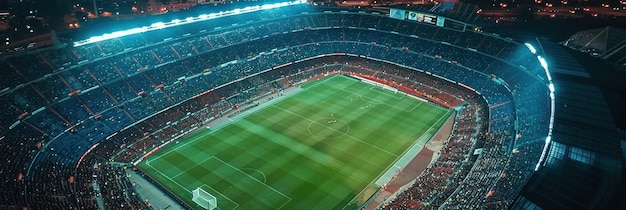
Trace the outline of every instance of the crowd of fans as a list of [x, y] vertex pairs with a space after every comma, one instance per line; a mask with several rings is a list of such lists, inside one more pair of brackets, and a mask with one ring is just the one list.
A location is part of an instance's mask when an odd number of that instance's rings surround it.
[[[333, 66], [343, 62], [342, 70], [362, 73], [419, 90], [453, 107], [468, 103], [458, 117], [455, 132], [441, 153], [441, 158], [418, 179], [418, 184], [389, 205], [396, 206], [411, 200], [432, 204], [455, 206], [464, 199], [470, 199], [477, 205], [501, 205], [513, 196], [497, 189], [517, 189], [525, 182], [492, 178], [503, 173], [528, 178], [527, 168], [536, 161], [535, 156], [514, 155], [524, 152], [537, 154], [536, 140], [547, 135], [549, 97], [542, 68], [523, 45], [489, 34], [472, 31], [462, 32], [415, 22], [395, 20], [380, 14], [349, 12], [325, 12], [304, 6], [245, 14], [245, 24], [232, 19], [193, 24], [167, 29], [167, 33], [156, 31], [103, 41], [78, 47], [63, 46], [5, 57], [0, 62], [0, 100], [4, 101], [0, 118], [0, 147], [8, 162], [0, 175], [6, 179], [1, 183], [0, 204], [8, 206], [53, 207], [93, 206], [95, 193], [88, 183], [118, 183], [104, 186], [124, 191], [126, 183], [109, 180], [116, 176], [106, 174], [110, 166], [103, 166], [94, 171], [94, 166], [111, 161], [132, 162], [158, 145], [195, 128], [231, 109], [237, 104], [249, 103], [253, 98], [323, 72], [337, 70]], [[490, 186], [495, 195], [484, 201], [480, 201], [483, 191], [472, 191], [473, 187]], [[468, 158], [472, 149], [485, 146], [483, 154], [477, 161]], [[479, 95], [462, 90], [456, 81], [476, 91]], [[115, 203], [121, 200], [105, 197], [105, 203]], [[408, 70], [388, 64], [398, 64], [414, 69]], [[386, 62], [365, 61], [357, 56]], [[518, 148], [520, 153], [511, 154], [512, 148]], [[130, 202], [139, 207], [142, 202]], [[95, 173], [101, 178], [93, 179]], [[95, 145], [94, 151], [87, 153]]]
[[388, 198], [387, 202], [382, 206], [386, 209], [417, 209], [426, 206], [439, 206], [442, 200], [446, 200], [449, 195], [455, 190], [467, 174], [476, 159], [472, 152], [479, 142], [483, 140], [484, 134], [487, 126], [479, 117], [487, 117], [487, 112], [481, 108], [480, 100], [467, 97], [468, 105], [458, 112], [455, 120], [454, 131], [443, 148], [437, 154], [439, 157], [436, 162], [432, 163], [416, 180], [414, 184], [395, 198]]

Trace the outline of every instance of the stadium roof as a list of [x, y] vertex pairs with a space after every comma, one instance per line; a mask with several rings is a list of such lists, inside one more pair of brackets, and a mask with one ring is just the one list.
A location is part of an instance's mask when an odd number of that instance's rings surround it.
[[513, 205], [512, 209], [531, 209], [535, 207], [546, 209], [609, 209], [619, 194], [619, 186], [622, 173], [622, 153], [616, 127], [606, 102], [599, 88], [594, 85], [589, 74], [565, 49], [554, 43], [540, 38], [538, 42], [543, 55], [549, 59], [550, 68], [555, 85], [555, 117], [552, 141], [546, 160], [540, 170], [535, 173]]
[[565, 41], [563, 43], [565, 46], [585, 52], [589, 52], [593, 55], [617, 64], [626, 66], [626, 30], [619, 28], [609, 26], [609, 27], [600, 28], [577, 32]]

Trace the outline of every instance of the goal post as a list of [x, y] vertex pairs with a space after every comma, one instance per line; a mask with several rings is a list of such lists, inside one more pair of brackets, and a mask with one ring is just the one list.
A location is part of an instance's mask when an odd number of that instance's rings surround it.
[[192, 201], [193, 201], [197, 204], [205, 209], [212, 210], [216, 208], [217, 206], [217, 199], [212, 195], [202, 189], [203, 188], [198, 187], [198, 188], [192, 191], [192, 196], [193, 194]]

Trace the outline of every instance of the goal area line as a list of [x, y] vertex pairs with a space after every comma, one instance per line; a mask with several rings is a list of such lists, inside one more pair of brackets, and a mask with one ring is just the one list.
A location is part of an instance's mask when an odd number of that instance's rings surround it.
[[[239, 204], [228, 197], [224, 195], [218, 191], [211, 187], [205, 184], [202, 184], [199, 188], [203, 189], [203, 190], [207, 188], [211, 191], [226, 199], [232, 203], [236, 205], [229, 210], [232, 210], [237, 208], [240, 206]], [[218, 199], [218, 209], [222, 210], [226, 210], [228, 209], [224, 209], [224, 205], [219, 205], [219, 204], [224, 202], [222, 200], [221, 203]], [[213, 194], [212, 192], [211, 194]]]
[[[298, 204], [302, 198], [295, 194], [287, 187], [273, 179], [268, 182], [254, 172], [250, 173], [250, 169], [258, 171], [259, 167], [249, 168], [229, 156], [220, 156], [225, 159], [214, 156], [221, 153], [211, 152], [195, 155], [185, 155], [185, 151], [203, 139], [229, 125], [234, 124], [249, 115], [263, 110], [276, 108], [295, 116], [302, 117], [314, 124], [318, 120], [312, 120], [306, 116], [302, 116], [300, 112], [284, 110], [280, 105], [272, 102], [279, 102], [307, 90], [303, 88], [291, 94], [276, 98], [268, 103], [262, 103], [262, 105], [229, 117], [231, 121], [221, 122], [221, 126], [217, 125], [208, 130], [182, 139], [179, 145], [168, 145], [167, 151], [162, 151], [145, 159], [144, 163], [154, 171], [156, 176], [165, 183], [170, 182], [167, 186], [160, 184], [176, 197], [182, 196], [191, 198], [191, 190], [201, 188], [218, 198], [220, 204], [219, 209], [234, 209], [241, 208], [246, 209], [254, 203], [259, 204], [260, 208], [270, 208], [274, 209], [289, 208]], [[343, 196], [342, 202], [337, 202], [334, 208], [348, 208], [353, 205], [363, 205], [363, 200], [371, 197], [370, 193], [376, 190], [393, 179], [399, 169], [405, 167], [412, 158], [424, 148], [426, 143], [436, 135], [443, 126], [438, 123], [455, 111], [437, 106], [432, 107], [440, 108], [429, 119], [430, 123], [439, 117], [432, 125], [425, 124], [420, 126], [424, 133], [411, 143], [409, 138], [403, 146], [404, 150], [398, 150], [394, 153], [382, 148], [374, 147], [384, 154], [394, 155], [385, 162], [393, 160], [390, 164], [380, 164], [379, 170], [371, 171], [369, 180], [361, 180], [349, 177], [344, 180], [359, 180], [360, 184], [368, 184], [361, 190], [356, 187], [350, 191], [352, 195], [359, 190], [357, 194], [352, 198], [348, 195]], [[382, 100], [386, 97], [395, 100], [404, 99], [415, 99], [400, 90], [397, 94], [378, 87], [373, 86], [362, 88], [372, 92], [376, 97], [368, 97], [367, 94], [360, 95], [356, 89], [337, 88], [337, 91], [347, 95], [353, 95], [349, 99], [355, 107], [362, 101], [374, 100], [372, 106], [377, 98]], [[431, 103], [420, 101], [412, 104], [404, 103], [400, 105], [389, 103], [381, 102], [381, 108], [389, 109], [399, 113], [404, 112], [420, 113], [428, 108]], [[314, 87], [337, 80], [340, 76], [329, 77], [312, 85], [308, 88]], [[251, 193], [255, 195], [251, 199], [244, 196], [239, 196], [240, 192], [262, 191], [262, 193]], [[362, 140], [350, 135], [346, 137], [371, 146]], [[184, 155], [188, 159], [175, 157], [172, 153], [179, 153]], [[252, 184], [240, 184], [237, 180], [248, 180]], [[186, 163], [181, 165], [174, 162], [180, 159]], [[323, 127], [328, 127], [325, 121], [320, 121]], [[182, 200], [186, 203], [193, 205], [195, 203]], [[227, 183], [231, 183], [233, 189], [230, 189]], [[349, 199], [352, 199], [343, 206], [342, 204]], [[426, 131], [422, 129], [431, 126]], [[230, 163], [237, 165], [242, 168], [236, 167]]]
[[[185, 184], [178, 181], [185, 174], [197, 167], [203, 167], [207, 164], [212, 165], [220, 165], [225, 167], [239, 176], [244, 177], [249, 181], [256, 183], [253, 188], [261, 187], [267, 189], [270, 193], [277, 196], [268, 196], [270, 197], [274, 197], [278, 196], [283, 198], [279, 199], [280, 203], [272, 203], [272, 201], [264, 200], [262, 194], [261, 194], [255, 198], [272, 208], [276, 209], [280, 209], [293, 200], [288, 196], [269, 185], [234, 166], [216, 156], [211, 156], [184, 170], [183, 170], [172, 176], [163, 173], [159, 168], [159, 166], [155, 167], [161, 159], [152, 159], [148, 165], [156, 171], [162, 176], [180, 187], [191, 194], [192, 190], [197, 188], [197, 186], [189, 186], [189, 184]], [[227, 206], [236, 206], [229, 209], [234, 209], [240, 206], [239, 204], [227, 196], [215, 189], [205, 183], [199, 186], [204, 189], [209, 188], [211, 194], [220, 196], [227, 200], [235, 205], [224, 205], [223, 201], [217, 208], [222, 209]], [[243, 191], [247, 189], [239, 188]], [[202, 182], [202, 180], [194, 180], [197, 181]], [[223, 178], [227, 180], [229, 178]]]

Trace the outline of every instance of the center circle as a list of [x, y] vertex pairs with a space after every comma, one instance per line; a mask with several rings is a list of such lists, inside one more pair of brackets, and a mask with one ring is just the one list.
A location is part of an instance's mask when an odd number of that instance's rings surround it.
[[309, 134], [316, 138], [321, 139], [335, 139], [347, 134], [349, 132], [350, 128], [347, 122], [338, 119], [332, 118], [323, 118], [311, 121], [308, 125], [308, 130]]

